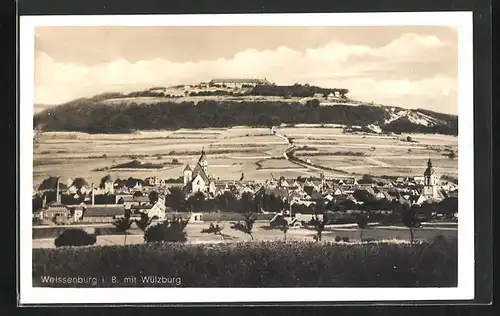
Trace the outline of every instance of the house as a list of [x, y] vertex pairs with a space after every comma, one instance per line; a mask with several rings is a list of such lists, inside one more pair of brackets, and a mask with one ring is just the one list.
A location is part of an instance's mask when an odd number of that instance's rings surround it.
[[289, 183], [285, 180], [283, 179], [280, 183], [280, 187], [288, 188], [289, 187]]
[[183, 171], [184, 185], [183, 190], [187, 193], [194, 193], [199, 192], [215, 194], [217, 188], [215, 184], [215, 179], [214, 179], [208, 175], [208, 161], [204, 150], [202, 150], [201, 154], [193, 170], [189, 165], [186, 165]]
[[68, 207], [64, 204], [58, 201], [52, 201], [45, 206], [41, 212], [41, 218], [59, 224], [65, 224], [69, 222], [70, 218], [70, 211]]
[[155, 187], [160, 186], [161, 181], [158, 177], [154, 176], [150, 177], [149, 177], [144, 180], [144, 185], [147, 186]]
[[124, 188], [129, 190], [133, 190], [142, 189], [143, 183], [144, 181], [141, 179], [135, 179], [131, 177], [124, 181]]
[[191, 213], [189, 220], [189, 222], [202, 222], [203, 220], [203, 214], [201, 213]]
[[71, 222], [78, 222], [82, 220], [83, 218], [83, 213], [86, 206], [84, 203], [82, 203], [75, 206], [69, 207], [71, 216]]
[[166, 215], [165, 197], [161, 196], [160, 195], [157, 202], [153, 204], [147, 203], [149, 204], [137, 205], [131, 205], [130, 209], [132, 217], [134, 215], [147, 214], [149, 218], [154, 219], [164, 219]]
[[128, 195], [126, 196], [121, 196], [118, 200], [117, 204], [124, 205], [122, 206], [126, 209], [130, 209], [131, 206], [145, 205], [149, 203], [151, 201], [150, 200], [148, 196], [136, 196]]
[[421, 205], [427, 199], [421, 194], [419, 195], [411, 195], [407, 200], [409, 201], [410, 205]]
[[114, 194], [114, 190], [115, 188], [114, 183], [115, 183], [110, 175], [106, 175], [106, 176], [102, 178], [99, 185], [99, 189], [101, 189], [103, 193], [108, 194]]
[[419, 185], [423, 185], [425, 180], [425, 177], [423, 176], [417, 176], [413, 178], [415, 183], [415, 184]]
[[123, 205], [111, 204], [113, 205], [86, 205], [83, 209], [83, 215], [81, 221], [85, 222], [100, 223], [113, 222], [116, 218], [124, 216], [125, 212], [125, 209]]
[[80, 195], [90, 193], [91, 189], [85, 179], [81, 178], [75, 178], [69, 187], [68, 186], [67, 192], [70, 194], [78, 194]]
[[342, 190], [340, 188], [336, 188], [333, 192], [334, 197], [335, 196], [339, 196], [343, 194]]
[[340, 185], [345, 186], [357, 186], [359, 185], [357, 180], [354, 178], [344, 178], [346, 179], [341, 179], [339, 182]]

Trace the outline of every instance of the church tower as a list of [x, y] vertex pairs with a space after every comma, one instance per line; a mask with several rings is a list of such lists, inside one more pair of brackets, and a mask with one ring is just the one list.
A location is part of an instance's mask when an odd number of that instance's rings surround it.
[[203, 169], [203, 170], [208, 177], [208, 163], [206, 155], [203, 149], [202, 150], [201, 155], [198, 162], [199, 164]]
[[424, 188], [423, 193], [424, 197], [429, 198], [436, 198], [438, 197], [435, 172], [430, 157], [427, 163], [427, 168], [424, 173]]
[[192, 171], [189, 165], [186, 165], [186, 166], [183, 172], [184, 178], [184, 185], [187, 185], [190, 181], [191, 183], [192, 177]]

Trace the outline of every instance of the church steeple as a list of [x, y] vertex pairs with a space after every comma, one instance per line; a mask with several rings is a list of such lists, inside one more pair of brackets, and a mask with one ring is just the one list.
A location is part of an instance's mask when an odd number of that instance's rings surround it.
[[202, 149], [200, 157], [198, 161], [198, 163], [202, 168], [206, 175], [207, 174], [208, 176], [208, 163], [207, 159], [206, 154], [203, 148]]
[[430, 156], [427, 163], [427, 168], [424, 173], [424, 188], [423, 195], [427, 198], [436, 198], [437, 196], [437, 189], [435, 171], [434, 171], [432, 162]]

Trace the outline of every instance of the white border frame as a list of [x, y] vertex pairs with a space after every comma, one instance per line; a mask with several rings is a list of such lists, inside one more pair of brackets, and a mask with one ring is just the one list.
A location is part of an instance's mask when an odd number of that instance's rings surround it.
[[[19, 304], [98, 303], [190, 303], [257, 302], [373, 301], [452, 300], [468, 300], [474, 298], [474, 203], [473, 100], [473, 53], [472, 12], [406, 12], [402, 13], [293, 14], [267, 14], [189, 15], [132, 15], [74, 16], [21, 16], [19, 25], [20, 35], [20, 106], [19, 110], [20, 130], [19, 140], [20, 202], [19, 219], [20, 223], [19, 250], [20, 284]], [[180, 26], [388, 26], [431, 25], [452, 26], [458, 29], [459, 67], [458, 90], [459, 116], [459, 203], [460, 215], [458, 227], [458, 286], [453, 288], [256, 288], [89, 288], [84, 289], [32, 287], [32, 259], [31, 208], [33, 148], [32, 144], [33, 128], [32, 124], [34, 97], [34, 51], [35, 27], [41, 26]]]

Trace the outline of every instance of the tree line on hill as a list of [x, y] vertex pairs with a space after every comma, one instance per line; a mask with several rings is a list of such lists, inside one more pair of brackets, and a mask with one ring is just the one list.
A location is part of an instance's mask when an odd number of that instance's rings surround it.
[[140, 104], [123, 102], [119, 104], [107, 104], [91, 99], [79, 99], [46, 111], [38, 113], [34, 116], [34, 127], [40, 128], [45, 131], [73, 131], [91, 133], [124, 133], [137, 130], [166, 129], [175, 130], [181, 128], [207, 128], [211, 127], [222, 128], [242, 125], [260, 127], [264, 126], [269, 127], [283, 123], [288, 124], [304, 123], [313, 124], [340, 124], [365, 126], [371, 124], [375, 124], [381, 126], [383, 130], [393, 132], [425, 132], [430, 133], [457, 134], [457, 124], [451, 115], [448, 119], [449, 124], [441, 126], [425, 127], [405, 121], [397, 120], [388, 125], [384, 125], [388, 114], [383, 108], [366, 105], [355, 106], [341, 105], [329, 107], [319, 107], [312, 103], [304, 104], [297, 102], [269, 101], [255, 102], [223, 101], [205, 100], [197, 103], [191, 102], [162, 102], [151, 104]]
[[346, 94], [349, 93], [349, 89], [324, 88], [313, 86], [307, 85], [296, 84], [292, 85], [284, 85], [280, 86], [276, 85], [258, 85], [253, 88], [250, 93], [252, 95], [270, 96], [293, 97], [311, 97], [317, 94], [321, 94], [326, 97], [331, 93], [339, 93], [341, 97], [346, 98]]

